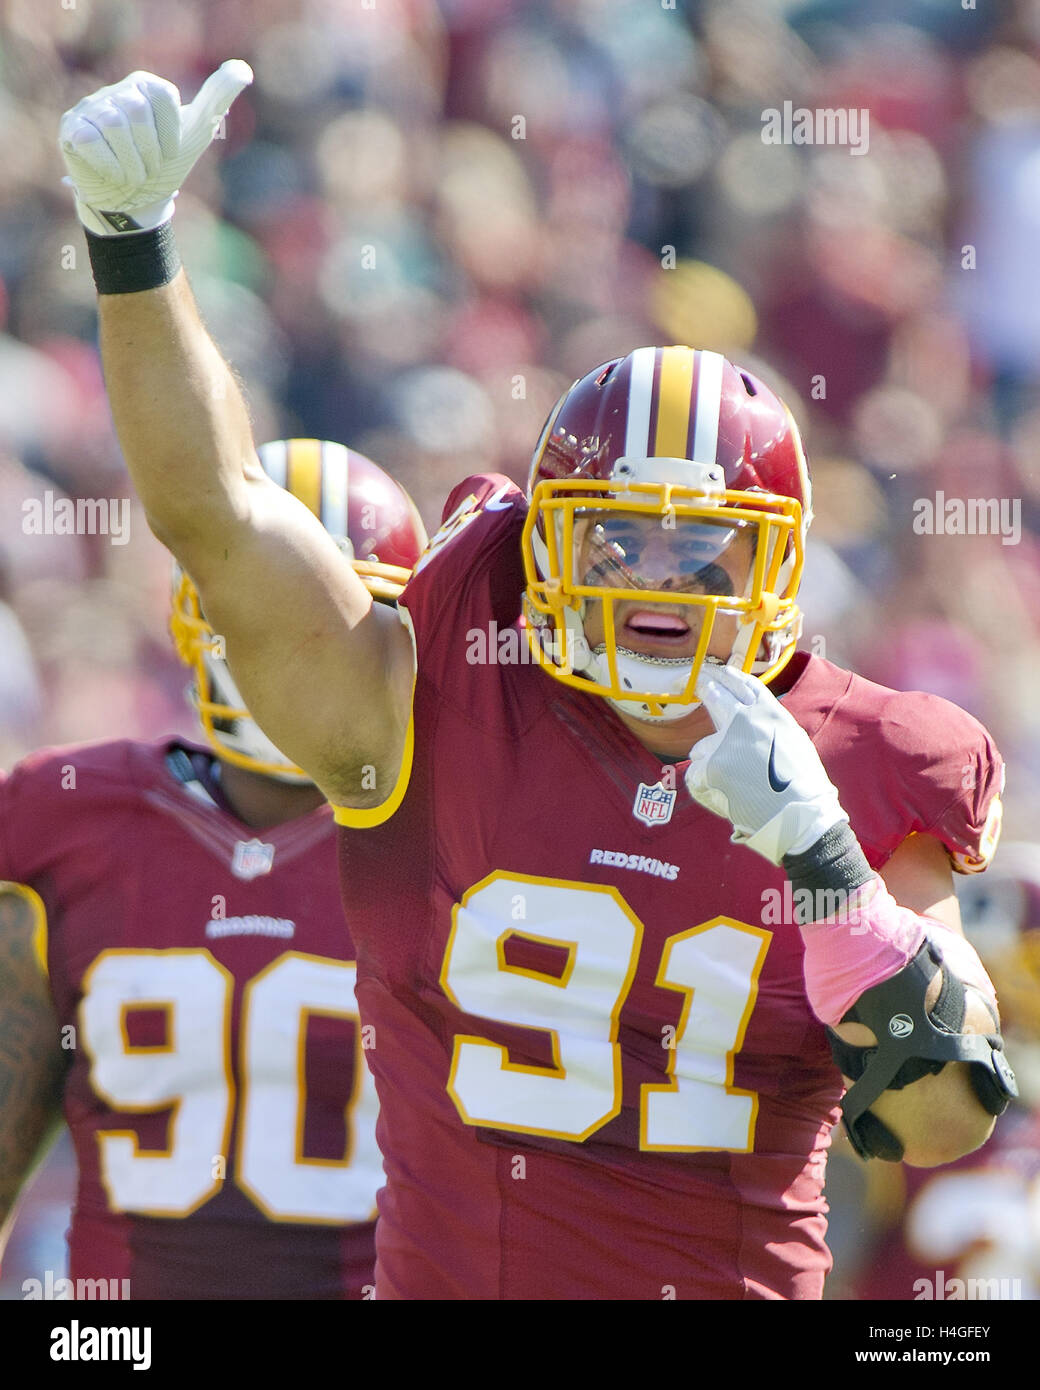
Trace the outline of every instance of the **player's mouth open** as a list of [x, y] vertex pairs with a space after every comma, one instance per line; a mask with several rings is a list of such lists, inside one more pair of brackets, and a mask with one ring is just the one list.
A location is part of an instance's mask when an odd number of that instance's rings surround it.
[[626, 615], [619, 631], [619, 643], [635, 649], [650, 647], [666, 649], [681, 649], [687, 645], [691, 636], [691, 626], [677, 614], [652, 610], [636, 609]]

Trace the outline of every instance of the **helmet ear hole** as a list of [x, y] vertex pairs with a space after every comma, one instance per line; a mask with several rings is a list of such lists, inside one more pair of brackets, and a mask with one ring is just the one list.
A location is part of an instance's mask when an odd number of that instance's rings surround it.
[[746, 372], [741, 372], [740, 375], [748, 395], [751, 397], [757, 396], [757, 388], [752, 380]]

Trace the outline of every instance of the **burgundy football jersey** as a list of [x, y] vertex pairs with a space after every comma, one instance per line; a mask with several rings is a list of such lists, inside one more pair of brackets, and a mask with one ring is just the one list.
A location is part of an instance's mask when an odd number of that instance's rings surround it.
[[69, 1240], [71, 1279], [128, 1279], [129, 1297], [140, 1299], [322, 1299], [370, 1297], [373, 1284], [375, 1194], [383, 1179], [375, 1137], [376, 1102], [356, 1006], [354, 952], [338, 896], [332, 816], [327, 807], [263, 832], [244, 826], [227, 809], [207, 774], [213, 755], [180, 742], [115, 742], [46, 751], [26, 758], [0, 786], [0, 878], [31, 885], [46, 905], [50, 988], [70, 1061], [63, 1105], [78, 1159], [78, 1187]]
[[[824, 1035], [805, 998], [801, 936], [781, 906], [785, 874], [730, 838], [731, 825], [691, 801], [679, 768], [667, 768], [632, 737], [605, 701], [565, 688], [527, 659], [519, 622], [523, 497], [505, 478], [468, 479], [448, 500], [447, 519], [403, 594], [419, 657], [411, 744], [397, 789], [379, 813], [338, 810], [342, 878], [358, 952], [358, 995], [381, 1103], [379, 1135], [387, 1172], [377, 1236], [377, 1298], [703, 1299], [818, 1298], [829, 1266], [823, 1187], [826, 1151], [842, 1087]], [[785, 703], [813, 737], [871, 863], [878, 867], [911, 832], [931, 833], [958, 854], [977, 855], [1001, 772], [998, 754], [977, 722], [942, 699], [885, 690], [804, 654], [789, 667]]]

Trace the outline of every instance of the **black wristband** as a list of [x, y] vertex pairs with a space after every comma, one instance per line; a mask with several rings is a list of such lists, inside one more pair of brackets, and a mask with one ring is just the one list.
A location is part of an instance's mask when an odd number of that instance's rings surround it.
[[841, 822], [829, 830], [804, 853], [784, 856], [782, 864], [792, 885], [794, 901], [798, 904], [815, 904], [806, 912], [799, 906], [796, 914], [799, 925], [832, 915], [836, 909], [832, 896], [839, 893], [849, 893], [868, 882], [874, 875], [854, 833], [847, 822]]
[[85, 230], [92, 271], [98, 294], [112, 295], [142, 292], [162, 286], [174, 278], [181, 264], [172, 229], [172, 222], [167, 221], [155, 229], [104, 236]]

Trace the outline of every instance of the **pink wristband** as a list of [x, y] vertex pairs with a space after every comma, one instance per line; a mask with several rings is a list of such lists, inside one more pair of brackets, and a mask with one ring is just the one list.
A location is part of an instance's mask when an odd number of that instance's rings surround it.
[[799, 926], [805, 946], [804, 972], [808, 999], [818, 1019], [829, 1026], [837, 1024], [865, 991], [895, 975], [915, 956], [927, 936], [940, 949], [947, 964], [965, 985], [979, 990], [997, 1016], [997, 1002], [993, 985], [974, 947], [960, 933], [936, 919], [921, 916], [896, 903], [879, 877], [854, 891], [839, 915]]
[[879, 876], [853, 892], [839, 915], [799, 926], [805, 946], [804, 971], [808, 1000], [819, 1021], [830, 1026], [837, 1024], [865, 991], [900, 972], [919, 950], [925, 938], [926, 920], [895, 902]]

